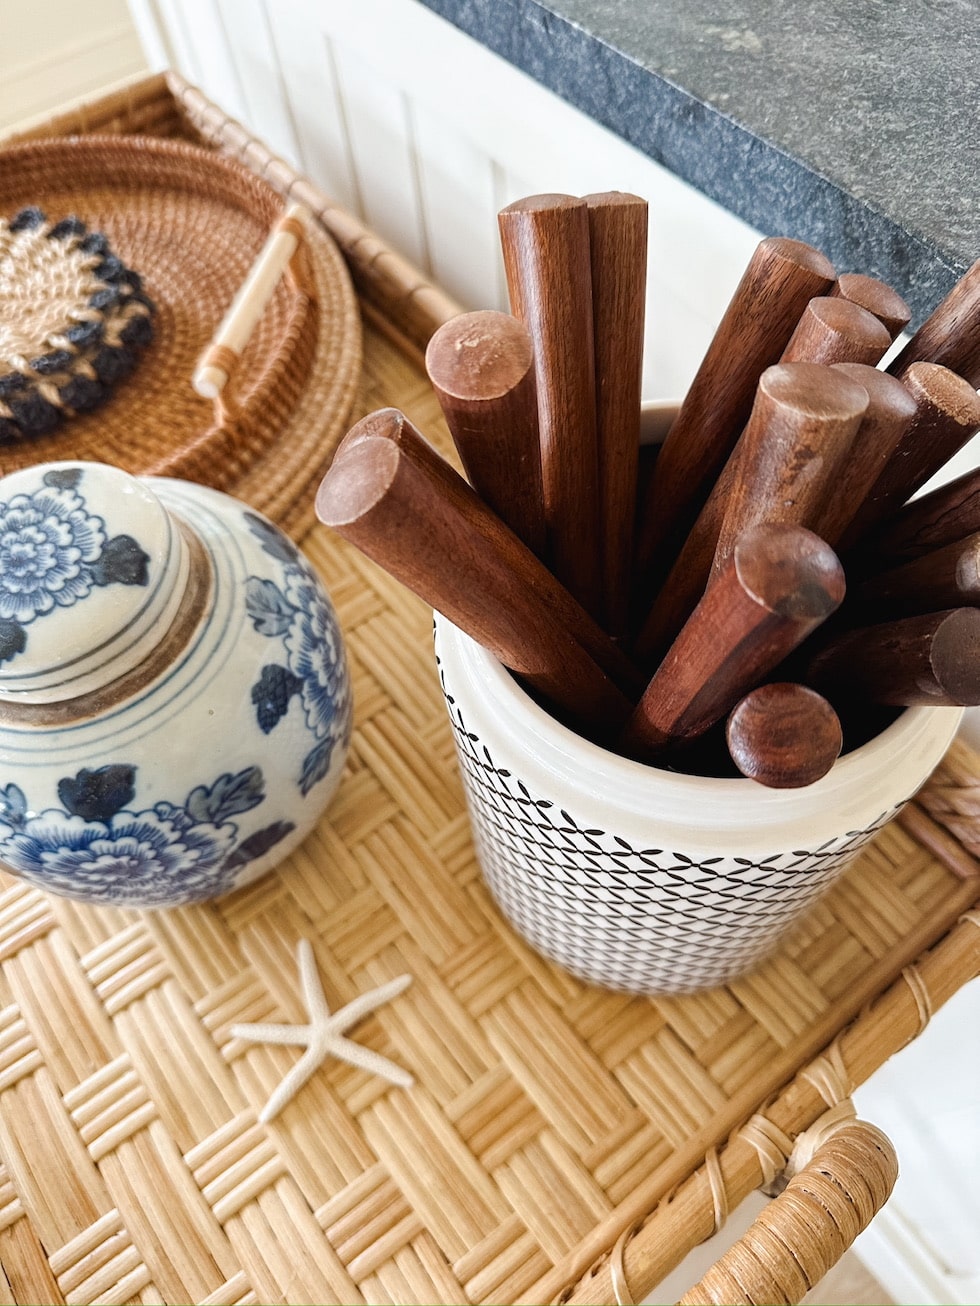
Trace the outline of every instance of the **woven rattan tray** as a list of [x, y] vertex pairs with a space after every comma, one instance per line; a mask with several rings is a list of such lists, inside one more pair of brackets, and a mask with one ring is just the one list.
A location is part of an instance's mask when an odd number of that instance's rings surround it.
[[[220, 902], [157, 915], [84, 908], [5, 879], [0, 909], [0, 1302], [472, 1302], [637, 1300], [714, 1227], [722, 1182], [721, 1214], [763, 1180], [759, 1160], [739, 1126], [759, 1112], [790, 1140], [915, 1036], [938, 1006], [980, 970], [980, 881], [970, 842], [980, 798], [979, 759], [957, 746], [918, 800], [876, 838], [838, 887], [763, 968], [726, 988], [674, 1000], [633, 1000], [583, 985], [533, 955], [502, 922], [478, 873], [431, 649], [431, 613], [360, 555], [317, 527], [303, 544], [329, 584], [350, 649], [357, 719], [348, 773], [326, 820], [280, 872]], [[331, 1007], [405, 971], [415, 983], [358, 1027], [357, 1038], [413, 1072], [416, 1086], [402, 1091], [339, 1062], [323, 1067], [272, 1125], [258, 1124], [258, 1111], [298, 1053], [230, 1037], [237, 1021], [304, 1020], [295, 978], [295, 942], [311, 938]], [[354, 416], [388, 402], [441, 441], [446, 436], [422, 371], [388, 336], [369, 326]], [[404, 336], [403, 297], [394, 295], [391, 312]], [[153, 93], [174, 108], [163, 82]]]
[[92, 228], [104, 232], [126, 263], [138, 270], [156, 307], [154, 338], [132, 376], [118, 386], [110, 401], [93, 412], [76, 414], [51, 432], [0, 447], [0, 473], [33, 463], [70, 457], [107, 461], [135, 473], [177, 476], [240, 492], [245, 486], [253, 503], [288, 525], [308, 524], [292, 514], [297, 498], [305, 500], [346, 422], [360, 364], [360, 323], [350, 277], [334, 241], [318, 222], [306, 223], [302, 255], [303, 289], [280, 282], [234, 372], [235, 411], [203, 401], [190, 386], [194, 368], [284, 206], [273, 187], [236, 160], [221, 158], [191, 142], [111, 133], [23, 142], [0, 150], [0, 212], [9, 216], [29, 205], [38, 205], [53, 218], [76, 213]]

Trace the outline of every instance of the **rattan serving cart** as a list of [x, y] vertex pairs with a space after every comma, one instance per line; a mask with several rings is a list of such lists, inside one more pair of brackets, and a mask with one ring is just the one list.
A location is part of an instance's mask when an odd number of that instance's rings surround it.
[[[0, 901], [0, 1297], [4, 1302], [394, 1302], [637, 1302], [756, 1186], [785, 1190], [685, 1301], [795, 1302], [825, 1273], [888, 1195], [897, 1167], [890, 1144], [873, 1126], [854, 1122], [847, 1095], [924, 1029], [932, 1013], [980, 971], [979, 759], [957, 745], [920, 796], [875, 841], [767, 965], [729, 987], [679, 999], [634, 999], [585, 986], [530, 953], [498, 916], [477, 869], [431, 648], [431, 613], [360, 555], [317, 527], [302, 542], [328, 583], [350, 644], [357, 725], [343, 788], [319, 829], [276, 875], [219, 902], [155, 915], [83, 907], [4, 878]], [[190, 138], [236, 158], [311, 210], [344, 254], [364, 314], [364, 366], [352, 417], [392, 403], [441, 441], [445, 433], [419, 361], [428, 334], [457, 307], [408, 263], [176, 76], [149, 77], [33, 129], [33, 136], [99, 131]], [[358, 1039], [413, 1071], [416, 1087], [405, 1092], [340, 1062], [324, 1067], [270, 1126], [257, 1113], [297, 1053], [231, 1037], [237, 1021], [304, 1020], [295, 985], [295, 946], [311, 938], [331, 1007], [404, 971], [415, 977], [407, 992], [361, 1025]]]

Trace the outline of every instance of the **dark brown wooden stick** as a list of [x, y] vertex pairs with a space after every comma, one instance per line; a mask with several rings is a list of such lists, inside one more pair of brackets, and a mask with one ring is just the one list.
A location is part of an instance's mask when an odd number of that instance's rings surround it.
[[454, 317], [435, 332], [428, 345], [424, 362], [469, 480], [479, 495], [540, 558], [545, 550], [545, 531], [533, 351], [528, 331], [515, 317], [487, 309]]
[[829, 364], [837, 362], [877, 363], [888, 349], [892, 338], [887, 328], [872, 313], [846, 298], [815, 297], [807, 305], [779, 362], [807, 362]]
[[866, 580], [856, 592], [856, 603], [863, 616], [898, 617], [964, 606], [980, 607], [980, 533], [976, 533], [899, 566], [879, 573]]
[[648, 202], [634, 195], [610, 192], [587, 196], [590, 236], [599, 472], [599, 536], [602, 558], [602, 577], [605, 626], [614, 635], [623, 635], [627, 624], [632, 571], [636, 500], [646, 281]]
[[450, 538], [453, 530], [475, 557], [483, 549], [483, 570], [491, 576], [511, 577], [509, 584], [521, 586], [533, 626], [537, 609], [570, 635], [622, 690], [635, 700], [645, 683], [632, 662], [531, 552], [424, 438], [415, 426], [398, 409], [388, 408], [367, 415], [348, 432], [338, 447], [331, 469], [340, 468], [337, 478], [330, 481], [330, 494], [353, 493], [348, 488], [351, 464], [349, 458], [356, 446], [369, 439], [382, 439], [394, 445], [421, 473], [419, 492], [439, 523], [440, 538], [448, 550], [441, 567], [450, 575], [460, 571], [455, 583], [472, 591], [467, 602], [484, 606], [492, 623], [493, 599], [481, 593], [482, 573], [471, 560], [463, 572]]
[[864, 387], [868, 397], [868, 407], [853, 440], [845, 468], [835, 491], [825, 499], [820, 511], [808, 525], [834, 548], [843, 552], [864, 534], [865, 504], [873, 486], [885, 468], [916, 414], [916, 404], [906, 388], [892, 376], [872, 366], [852, 363], [835, 363], [831, 368]]
[[[634, 654], [643, 665], [654, 665], [672, 642], [703, 593], [717, 556], [718, 567], [724, 565], [738, 531], [736, 514], [761, 520], [771, 513], [775, 519], [808, 526], [824, 500], [869, 400], [861, 386], [816, 363], [777, 364], [763, 372], [748, 424], [737, 449], [699, 517], [649, 613], [635, 645]], [[742, 469], [742, 446], [749, 450], [746, 471], [738, 475], [728, 473], [735, 463]], [[719, 548], [728, 507], [733, 512]]]
[[765, 524], [746, 531], [736, 544], [731, 560], [711, 584], [657, 671], [629, 721], [620, 742], [627, 751], [643, 757], [657, 757], [705, 732], [836, 609], [845, 594], [844, 574], [835, 553], [813, 533], [796, 526]]
[[903, 436], [890, 460], [868, 494], [865, 512], [867, 530], [899, 507], [931, 478], [980, 428], [980, 397], [972, 385], [941, 365], [916, 361], [903, 374], [902, 380], [916, 402], [916, 415]]
[[885, 326], [893, 341], [911, 320], [911, 310], [905, 300], [891, 287], [878, 279], [858, 273], [844, 273], [839, 276], [837, 281], [829, 293], [831, 297], [839, 297], [854, 303], [870, 312]]
[[919, 329], [901, 352], [890, 364], [888, 370], [901, 378], [916, 360], [941, 364], [965, 379], [975, 388], [980, 388], [980, 260], [976, 261]]
[[[745, 447], [744, 437], [740, 438], [692, 527], [642, 629], [635, 646], [637, 657], [648, 662], [667, 646], [703, 590], [722, 529], [722, 523], [730, 501], [745, 485], [748, 475], [742, 464]], [[843, 298], [817, 297], [809, 302], [780, 361], [782, 365], [805, 363], [829, 365], [843, 363], [870, 365], [881, 357], [891, 341], [886, 328], [870, 312]], [[849, 475], [839, 486], [839, 509], [858, 507], [857, 480], [852, 484]], [[811, 494], [803, 511], [787, 516], [824, 533], [815, 516], [816, 505]], [[865, 495], [868, 491], [867, 483], [859, 482]]]
[[834, 268], [818, 250], [800, 242], [777, 237], [764, 239], [754, 252], [685, 398], [673, 428], [663, 446], [640, 515], [639, 568], [665, 574], [684, 535], [697, 516], [749, 416], [759, 377], [765, 368], [778, 361], [810, 299], [825, 293], [835, 281]]
[[857, 382], [818, 363], [779, 364], [762, 374], [752, 414], [739, 444], [738, 469], [725, 509], [712, 566], [715, 573], [728, 561], [738, 537], [749, 527], [766, 520], [810, 527], [821, 515], [826, 501], [843, 493], [843, 473], [856, 433], [869, 405], [868, 392]]
[[814, 690], [797, 684], [778, 682], [758, 687], [740, 701], [729, 716], [726, 731], [730, 755], [741, 773], [767, 787], [796, 788], [811, 784], [826, 774], [840, 755], [843, 742], [842, 726], [836, 712], [829, 702]]
[[867, 543], [868, 554], [884, 559], [910, 559], [954, 542], [980, 530], [980, 469], [974, 469], [908, 504], [886, 521]]
[[393, 441], [368, 436], [353, 444], [330, 468], [317, 495], [317, 513], [320, 518], [524, 678], [577, 725], [601, 736], [609, 733], [628, 714], [630, 703], [533, 593], [527, 573], [511, 569], [506, 539], [498, 552], [435, 481]]
[[583, 200], [547, 193], [519, 200], [500, 211], [498, 221], [512, 313], [528, 327], [535, 353], [542, 477], [549, 554], [555, 574], [592, 615], [601, 613], [600, 556], [598, 538], [598, 464], [596, 434], [593, 321], [588, 208]]
[[832, 698], [840, 697], [897, 706], [929, 705], [964, 706], [980, 704], [980, 609], [959, 608], [858, 628], [837, 637], [804, 665], [804, 680]]
[[[783, 364], [805, 362], [834, 366], [848, 365], [869, 367], [880, 359], [888, 346], [887, 328], [870, 312], [844, 298], [816, 297], [809, 302], [780, 360]], [[719, 530], [722, 513], [734, 486], [742, 474], [739, 462], [741, 451], [738, 443], [708, 499], [704, 521], [699, 523], [700, 530]]]

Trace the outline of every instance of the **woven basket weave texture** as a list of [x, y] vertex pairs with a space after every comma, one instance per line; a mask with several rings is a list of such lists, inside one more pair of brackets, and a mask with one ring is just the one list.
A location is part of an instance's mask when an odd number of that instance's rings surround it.
[[[977, 863], [958, 836], [980, 793], [977, 757], [960, 748], [767, 965], [734, 985], [691, 997], [640, 1001], [582, 985], [533, 955], [500, 920], [478, 872], [432, 653], [430, 612], [364, 558], [318, 529], [304, 545], [330, 586], [351, 652], [357, 723], [349, 772], [327, 819], [281, 871], [230, 899], [179, 912], [140, 915], [81, 907], [4, 879], [0, 900], [0, 1302], [483, 1302], [611, 1299], [608, 1250], [646, 1215], [649, 1225], [626, 1249], [630, 1291], [637, 1298], [713, 1226], [702, 1160], [760, 1108], [791, 1135], [813, 1122], [820, 1099], [798, 1072], [847, 1025], [848, 1066], [859, 1083], [917, 1030], [909, 964], [931, 947], [922, 967], [940, 1003], [980, 968], [979, 917], [954, 925], [978, 895]], [[277, 190], [309, 203], [343, 248], [371, 322], [360, 389], [350, 420], [392, 402], [429, 433], [446, 437], [424, 375], [406, 360], [454, 305], [353, 216], [337, 208], [195, 90], [174, 77], [154, 77], [45, 124], [43, 133], [130, 131], [205, 140], [261, 172]], [[229, 1038], [238, 1021], [303, 1020], [295, 973], [295, 941], [310, 937], [332, 1006], [404, 970], [415, 976], [407, 993], [360, 1025], [354, 1036], [414, 1071], [418, 1084], [406, 1093], [342, 1064], [326, 1065], [268, 1130], [256, 1114], [298, 1053]], [[296, 522], [308, 521], [318, 472], [306, 454], [279, 499]], [[689, 1219], [685, 1190], [700, 1196]]]
[[53, 433], [0, 449], [0, 472], [66, 457], [105, 461], [137, 473], [183, 477], [235, 492], [288, 526], [309, 525], [309, 506], [304, 502], [302, 523], [289, 512], [323, 468], [346, 420], [354, 392], [360, 353], [360, 324], [349, 276], [335, 244], [317, 223], [308, 223], [303, 263], [315, 300], [281, 282], [245, 351], [232, 382], [240, 413], [224, 421], [190, 387], [193, 369], [284, 206], [275, 190], [244, 166], [186, 142], [111, 135], [29, 142], [0, 150], [0, 206], [9, 216], [31, 203], [52, 214], [75, 213], [89, 225], [105, 232], [123, 261], [139, 271], [157, 308], [153, 340], [132, 377], [96, 412], [77, 416]]
[[[92, 1302], [496, 1302], [540, 1299], [578, 1247], [639, 1192], [664, 1195], [815, 1053], [964, 909], [964, 884], [902, 823], [889, 826], [771, 962], [731, 986], [678, 1000], [634, 1000], [579, 983], [530, 952], [500, 919], [478, 872], [431, 648], [431, 612], [362, 556], [319, 528], [305, 545], [330, 587], [349, 644], [357, 718], [349, 771], [326, 820], [281, 870], [234, 896], [195, 908], [154, 915], [86, 908], [7, 880], [0, 902], [0, 1252], [9, 1300]], [[405, 1092], [340, 1062], [326, 1065], [269, 1128], [256, 1115], [298, 1052], [230, 1038], [235, 1022], [303, 1021], [295, 970], [296, 941], [311, 938], [331, 1007], [406, 971], [415, 979], [405, 994], [364, 1021], [354, 1036], [413, 1072], [417, 1086]], [[355, 416], [389, 401], [445, 442], [425, 376], [372, 331]]]

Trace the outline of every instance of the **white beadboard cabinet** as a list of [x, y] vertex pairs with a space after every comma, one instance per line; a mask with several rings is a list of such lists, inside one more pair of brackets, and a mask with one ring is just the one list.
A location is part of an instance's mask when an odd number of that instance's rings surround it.
[[[128, 0], [148, 59], [157, 67], [170, 63], [419, 265], [467, 307], [507, 307], [495, 220], [499, 207], [525, 194], [552, 190], [577, 194], [612, 189], [634, 191], [650, 201], [650, 243], [644, 393], [649, 399], [683, 394], [760, 234], [412, 0]], [[980, 1301], [980, 1048], [980, 985], [961, 993], [924, 1037], [858, 1093], [859, 1111], [891, 1132], [903, 1162], [903, 1176], [893, 1200], [857, 1248], [900, 1302], [966, 1303]], [[956, 459], [957, 471], [977, 462], [976, 446]], [[696, 1263], [683, 1267], [689, 1284], [701, 1273]]]
[[645, 396], [667, 397], [683, 393], [760, 234], [448, 24], [413, 0], [130, 0], [140, 30], [155, 32], [148, 47], [170, 62], [420, 266], [467, 307], [506, 307], [496, 222], [498, 208], [525, 194], [551, 190], [579, 194], [611, 189], [635, 191], [651, 205]]

